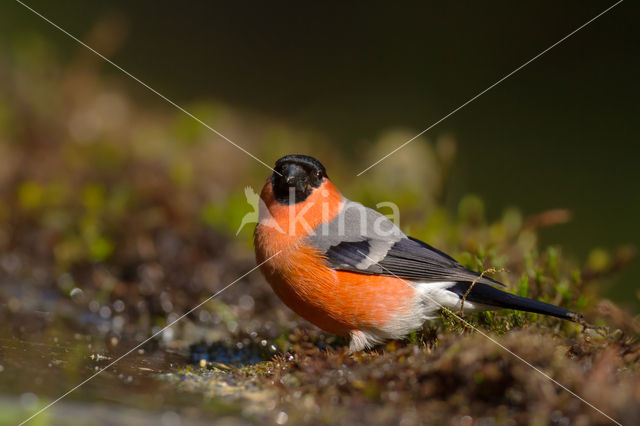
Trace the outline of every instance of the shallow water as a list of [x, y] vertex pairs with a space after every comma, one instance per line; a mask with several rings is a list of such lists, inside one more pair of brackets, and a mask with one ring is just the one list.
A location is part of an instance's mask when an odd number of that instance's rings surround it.
[[[192, 350], [180, 342], [169, 342], [153, 339], [127, 355], [125, 354], [140, 342], [122, 340], [97, 331], [90, 333], [73, 331], [80, 326], [70, 320], [44, 313], [11, 313], [5, 308], [2, 313], [4, 325], [0, 331], [0, 424], [18, 424], [79, 384], [86, 382], [54, 405], [33, 419], [31, 424], [120, 424], [126, 419], [126, 423], [176, 425], [188, 421], [197, 423], [211, 418], [234, 414], [232, 424], [243, 421], [238, 415], [243, 411], [235, 400], [238, 393], [248, 391], [239, 384], [227, 383], [223, 369], [262, 362], [270, 351], [258, 342], [236, 347], [220, 343], [210, 346], [203, 344], [193, 346]], [[184, 393], [182, 387], [192, 385], [195, 377], [205, 377], [218, 373], [218, 379], [208, 377], [207, 383], [220, 383], [219, 389], [206, 392], [202, 396]], [[196, 367], [184, 369], [191, 362], [196, 362]], [[100, 372], [116, 360], [114, 365]]]

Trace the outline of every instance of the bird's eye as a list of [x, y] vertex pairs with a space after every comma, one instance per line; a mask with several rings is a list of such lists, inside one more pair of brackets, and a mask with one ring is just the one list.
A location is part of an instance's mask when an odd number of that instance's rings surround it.
[[322, 172], [320, 171], [316, 171], [316, 175], [317, 179], [321, 179], [322, 177]]

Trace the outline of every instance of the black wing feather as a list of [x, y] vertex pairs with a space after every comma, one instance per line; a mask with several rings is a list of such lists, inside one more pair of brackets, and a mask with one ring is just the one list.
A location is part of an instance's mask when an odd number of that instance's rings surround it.
[[459, 282], [476, 282], [494, 285], [504, 285], [488, 277], [482, 277], [477, 273], [464, 267], [453, 258], [439, 250], [419, 240], [410, 237], [402, 239], [391, 246], [387, 252], [385, 257], [377, 262], [364, 268], [358, 265], [366, 264], [369, 257], [370, 243], [366, 240], [351, 242], [342, 242], [335, 246], [330, 247], [326, 252], [327, 261], [331, 267], [337, 270], [342, 270], [366, 274], [392, 276], [413, 281], [430, 282], [452, 281]]
[[330, 247], [326, 252], [326, 256], [332, 268], [339, 269], [354, 267], [361, 262], [366, 259], [369, 254], [370, 248], [368, 241], [362, 240], [363, 241], [349, 242], [342, 242], [335, 246]]

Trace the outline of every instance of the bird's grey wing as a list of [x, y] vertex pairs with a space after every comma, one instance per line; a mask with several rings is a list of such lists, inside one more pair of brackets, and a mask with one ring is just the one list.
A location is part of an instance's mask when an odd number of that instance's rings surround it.
[[346, 200], [345, 201], [342, 211], [330, 221], [320, 225], [315, 229], [315, 233], [309, 237], [309, 243], [320, 250], [326, 257], [329, 264], [335, 269], [355, 269], [363, 271], [384, 258], [391, 247], [406, 236], [396, 225], [385, 216], [374, 210], [365, 207], [361, 204]]
[[329, 264], [333, 269], [374, 275], [393, 276], [412, 281], [429, 282], [453, 281], [458, 282], [476, 282], [494, 285], [502, 285], [501, 283], [479, 274], [464, 267], [451, 257], [437, 249], [419, 240], [407, 236], [390, 220], [376, 211], [366, 208], [360, 204], [348, 201], [341, 213], [331, 221], [317, 228], [315, 235], [310, 237], [310, 243], [320, 249]]

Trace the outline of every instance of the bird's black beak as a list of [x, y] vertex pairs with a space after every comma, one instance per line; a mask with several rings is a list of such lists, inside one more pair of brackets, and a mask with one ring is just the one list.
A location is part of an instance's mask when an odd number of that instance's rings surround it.
[[320, 174], [320, 169], [314, 163], [305, 163], [299, 164], [294, 161], [288, 162], [276, 163], [276, 171], [271, 176], [271, 180], [276, 199], [279, 203], [287, 205], [296, 204], [305, 200], [315, 189], [321, 185], [324, 173]]
[[288, 186], [293, 186], [295, 182], [295, 174], [293, 173], [288, 173], [285, 179]]
[[286, 172], [284, 177], [286, 183], [289, 188], [295, 188], [296, 192], [304, 192], [307, 188], [308, 179], [306, 170], [302, 167], [295, 164], [291, 164]]

